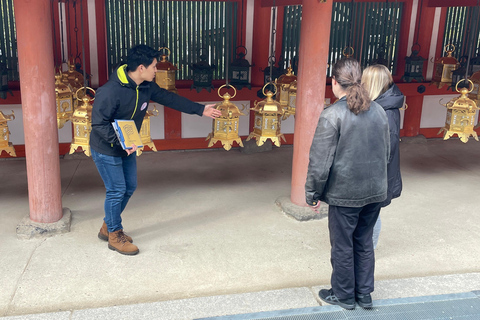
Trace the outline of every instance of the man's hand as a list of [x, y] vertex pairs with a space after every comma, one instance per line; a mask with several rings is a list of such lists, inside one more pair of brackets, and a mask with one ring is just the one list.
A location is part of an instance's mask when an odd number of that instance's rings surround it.
[[315, 213], [320, 214], [320, 202], [319, 200], [315, 206], [309, 206]]
[[133, 148], [124, 150], [126, 151], [128, 155], [130, 155], [135, 152], [136, 152], [137, 148], [138, 147], [134, 144], [131, 145], [131, 147]]
[[209, 105], [205, 105], [204, 112], [203, 111], [203, 116], [206, 116], [211, 118], [214, 119], [217, 117], [221, 116], [221, 111], [214, 108], [215, 104], [207, 104]]

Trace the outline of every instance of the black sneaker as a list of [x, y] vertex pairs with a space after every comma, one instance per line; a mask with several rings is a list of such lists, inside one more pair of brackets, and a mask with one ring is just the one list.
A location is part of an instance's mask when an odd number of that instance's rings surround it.
[[334, 294], [332, 289], [323, 289], [319, 291], [319, 296], [321, 300], [329, 304], [336, 305], [338, 305], [345, 309], [349, 310], [353, 310], [355, 307], [355, 302], [354, 298], [346, 299], [338, 299], [335, 294]]
[[359, 306], [365, 309], [368, 309], [373, 307], [372, 299], [370, 294], [358, 294], [357, 292], [355, 299]]

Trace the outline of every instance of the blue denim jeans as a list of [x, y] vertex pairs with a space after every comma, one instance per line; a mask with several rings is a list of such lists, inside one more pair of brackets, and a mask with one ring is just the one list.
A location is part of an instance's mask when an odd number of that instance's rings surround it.
[[98, 171], [104, 183], [106, 190], [106, 195], [104, 207], [105, 215], [104, 221], [107, 225], [109, 232], [113, 232], [118, 230], [123, 229], [122, 224], [121, 214], [125, 208], [130, 198], [136, 189], [137, 185], [137, 177], [136, 152], [127, 157], [119, 157], [106, 155], [99, 153], [92, 149], [91, 151], [92, 157], [96, 165]]

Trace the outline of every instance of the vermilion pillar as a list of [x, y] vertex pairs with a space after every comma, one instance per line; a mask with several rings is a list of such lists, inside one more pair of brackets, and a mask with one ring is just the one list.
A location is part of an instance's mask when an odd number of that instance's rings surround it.
[[253, 65], [251, 75], [251, 82], [252, 86], [264, 86], [264, 73], [260, 70], [268, 67], [269, 63], [270, 30], [271, 12], [271, 7], [261, 7], [261, 1], [254, 1], [254, 27], [252, 51], [252, 63]]
[[30, 219], [36, 222], [47, 223], [56, 222], [62, 218], [61, 190], [57, 122], [56, 118], [53, 53], [51, 5], [49, 0], [14, 0], [21, 94], [27, 171], [30, 214]]
[[300, 206], [306, 206], [305, 199], [305, 184], [309, 158], [309, 151], [320, 113], [324, 107], [326, 80], [327, 59], [329, 48], [329, 39], [333, 0], [328, 0], [324, 3], [317, 0], [303, 0], [301, 33], [300, 38], [298, 74], [297, 79], [298, 84], [295, 123], [292, 179], [291, 202]]

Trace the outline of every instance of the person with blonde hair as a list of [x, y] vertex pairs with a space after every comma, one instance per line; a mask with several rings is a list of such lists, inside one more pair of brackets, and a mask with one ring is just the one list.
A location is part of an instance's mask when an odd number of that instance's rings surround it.
[[[402, 189], [402, 182], [400, 168], [400, 155], [399, 151], [400, 131], [400, 113], [399, 109], [404, 105], [405, 97], [393, 81], [392, 76], [388, 68], [383, 65], [373, 65], [366, 68], [363, 72], [362, 79], [362, 83], [369, 94], [370, 99], [381, 105], [385, 111], [387, 115], [389, 125], [390, 145], [390, 154], [387, 169], [388, 182], [387, 199], [381, 203], [381, 207], [385, 207], [391, 203], [391, 200], [400, 196]], [[378, 243], [381, 226], [380, 215], [374, 227], [373, 238], [374, 248], [376, 248]]]
[[328, 204], [328, 225], [330, 238], [332, 271], [331, 280], [331, 289], [323, 289], [319, 291], [319, 296], [322, 301], [349, 309], [354, 309], [356, 303], [363, 308], [371, 308], [373, 304], [371, 294], [374, 290], [374, 277], [375, 261], [372, 237], [374, 225], [380, 211], [380, 203], [387, 198], [387, 162], [389, 154], [389, 138], [387, 117], [382, 107], [370, 99], [366, 90], [361, 84], [362, 71], [357, 60], [349, 58], [345, 58], [336, 62], [332, 69], [332, 90], [338, 100], [321, 113], [311, 146], [307, 177], [305, 186], [306, 202], [317, 213], [321, 201]]

